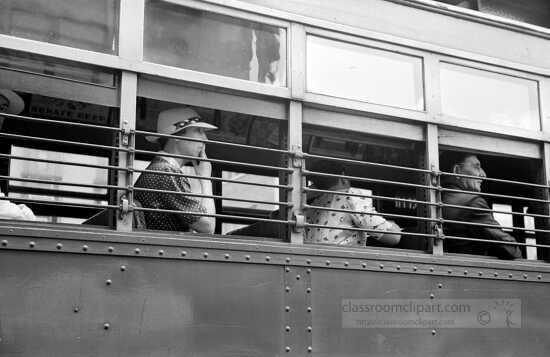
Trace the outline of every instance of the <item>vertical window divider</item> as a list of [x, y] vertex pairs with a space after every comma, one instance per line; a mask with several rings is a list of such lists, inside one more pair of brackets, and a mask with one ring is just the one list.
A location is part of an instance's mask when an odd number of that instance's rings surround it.
[[117, 215], [116, 228], [119, 231], [132, 231], [134, 202], [133, 199], [133, 165], [135, 145], [136, 114], [137, 96], [137, 73], [129, 72], [124, 71], [121, 76], [120, 97], [120, 125], [121, 139], [118, 146], [129, 151], [119, 151], [119, 161], [118, 166], [125, 170], [123, 174], [119, 172], [117, 186], [127, 188], [117, 194], [120, 211]]
[[305, 218], [303, 206], [305, 203], [303, 199], [302, 191], [304, 184], [304, 178], [303, 171], [305, 163], [302, 150], [302, 118], [303, 110], [301, 102], [291, 101], [289, 105], [288, 138], [288, 147], [291, 156], [288, 161], [289, 167], [293, 169], [290, 179], [290, 183], [292, 190], [288, 193], [288, 197], [287, 201], [292, 203], [292, 208], [289, 212], [288, 219], [294, 221], [293, 226], [289, 234], [291, 243], [301, 245], [304, 243], [304, 228]]
[[143, 57], [143, 42], [145, 11], [145, 0], [120, 0], [119, 42], [119, 56], [122, 58], [131, 60], [142, 61]]
[[437, 125], [428, 123], [426, 130], [426, 165], [432, 172], [429, 180], [429, 184], [432, 188], [428, 191], [428, 200], [431, 204], [428, 210], [429, 217], [438, 221], [433, 221], [429, 224], [431, 228], [429, 233], [435, 234], [436, 237], [428, 240], [429, 244], [428, 248], [432, 253], [434, 255], [439, 256], [443, 255], [443, 242], [442, 211], [441, 189], [439, 165], [438, 138], [438, 129]]
[[[550, 199], [550, 142], [545, 142], [542, 146], [542, 153], [543, 157], [542, 164], [542, 183], [547, 186], [544, 190], [543, 199], [548, 200]], [[541, 259], [548, 260], [550, 257], [550, 253], [549, 249], [543, 249], [542, 254], [538, 254], [538, 258]], [[546, 233], [541, 243], [538, 239], [536, 243], [539, 244], [550, 245], [550, 237]], [[550, 215], [550, 206], [547, 202], [544, 207], [542, 214], [546, 215]], [[550, 219], [545, 218], [544, 229], [548, 229], [550, 226]]]

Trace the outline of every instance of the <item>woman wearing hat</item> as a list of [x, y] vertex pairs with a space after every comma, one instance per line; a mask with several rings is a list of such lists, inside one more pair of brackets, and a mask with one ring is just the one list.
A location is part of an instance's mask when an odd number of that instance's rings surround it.
[[145, 220], [147, 229], [176, 231], [193, 231], [203, 233], [213, 233], [215, 226], [215, 218], [201, 215], [194, 215], [193, 212], [208, 214], [215, 214], [214, 202], [212, 198], [189, 196], [184, 193], [212, 195], [212, 185], [210, 180], [212, 167], [210, 162], [185, 158], [166, 156], [168, 154], [206, 158], [205, 142], [185, 140], [182, 138], [207, 139], [206, 131], [218, 128], [202, 121], [200, 117], [192, 108], [182, 107], [163, 111], [158, 115], [157, 132], [161, 134], [178, 135], [183, 139], [146, 136], [147, 141], [158, 142], [162, 149], [149, 165], [147, 170], [178, 174], [196, 175], [206, 179], [197, 179], [174, 175], [160, 174], [143, 172], [135, 184], [135, 188], [143, 188], [168, 191], [175, 193], [161, 193], [136, 190], [135, 197], [143, 207], [170, 210], [182, 211], [182, 213], [144, 212]]

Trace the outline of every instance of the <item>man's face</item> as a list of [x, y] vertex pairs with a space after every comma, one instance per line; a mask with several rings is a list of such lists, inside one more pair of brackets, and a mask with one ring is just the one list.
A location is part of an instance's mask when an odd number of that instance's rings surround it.
[[[178, 146], [181, 154], [191, 156], [201, 156], [201, 153], [206, 143], [196, 141], [178, 140]], [[207, 138], [204, 128], [196, 127], [189, 127], [183, 131], [180, 135], [182, 137], [187, 137], [197, 139], [201, 139], [206, 140]]]
[[[485, 172], [482, 168], [479, 159], [474, 155], [469, 155], [461, 163], [457, 164], [457, 168], [456, 173], [461, 174], [475, 176], [484, 178], [486, 176]], [[458, 179], [463, 189], [477, 192], [481, 192], [481, 186], [482, 180], [480, 179], [460, 177]]]

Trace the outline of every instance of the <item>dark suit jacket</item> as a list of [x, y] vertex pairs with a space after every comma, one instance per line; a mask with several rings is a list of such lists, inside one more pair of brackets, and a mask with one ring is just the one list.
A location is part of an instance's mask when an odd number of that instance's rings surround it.
[[[450, 239], [445, 241], [444, 245], [445, 251], [460, 253], [486, 255], [495, 255], [503, 259], [508, 259], [521, 258], [522, 256], [519, 246], [509, 245], [501, 245], [489, 243], [457, 240]], [[444, 234], [450, 236], [456, 236], [483, 239], [497, 241], [516, 242], [515, 238], [505, 232], [499, 227], [484, 227], [455, 223], [444, 223]], [[465, 208], [443, 207], [443, 218], [449, 220], [495, 225], [499, 226], [499, 224], [494, 218], [491, 212], [475, 210], [470, 210]], [[474, 193], [445, 192], [442, 197], [443, 203], [464, 206], [475, 208], [490, 209], [486, 200], [480, 196]], [[460, 189], [457, 185], [448, 185], [447, 187], [451, 189]]]

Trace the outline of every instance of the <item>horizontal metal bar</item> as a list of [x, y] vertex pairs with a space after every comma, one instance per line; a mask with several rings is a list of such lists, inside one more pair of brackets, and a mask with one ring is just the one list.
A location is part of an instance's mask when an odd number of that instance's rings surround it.
[[81, 208], [93, 208], [108, 209], [106, 208], [113, 209], [119, 209], [120, 207], [116, 205], [107, 205], [109, 204], [103, 205], [95, 204], [75, 203], [65, 202], [46, 200], [28, 199], [24, 198], [4, 197], [0, 197], [0, 200], [9, 200], [14, 202], [31, 203], [43, 205], [59, 206]]
[[122, 130], [117, 127], [111, 127], [92, 124], [74, 122], [70, 121], [64, 121], [49, 119], [33, 117], [12, 114], [2, 113], [2, 116], [10, 119], [14, 119], [26, 121], [40, 122], [50, 124], [58, 124], [63, 125], [69, 127], [79, 127], [97, 129], [109, 131], [114, 132], [119, 132]]
[[127, 190], [127, 187], [123, 187], [112, 185], [103, 185], [89, 184], [85, 184], [70, 182], [64, 182], [47, 180], [26, 178], [20, 178], [9, 176], [4, 175], [0, 175], [0, 179], [4, 179], [13, 181], [28, 182], [63, 186], [84, 187], [104, 189]]
[[514, 230], [545, 233], [550, 233], [550, 230], [546, 230], [533, 228], [522, 228], [520, 227], [495, 225], [480, 223], [470, 222], [451, 220], [441, 219], [441, 223], [446, 223], [461, 224], [469, 226], [475, 226], [487, 228], [508, 229]]
[[423, 221], [427, 221], [438, 222], [440, 219], [422, 217], [394, 214], [387, 213], [371, 212], [356, 211], [343, 209], [334, 208], [308, 205], [307, 204], [302, 207], [306, 208], [315, 209], [323, 211], [331, 211], [348, 213], [352, 214], [369, 215], [385, 217], [389, 217], [398, 218], [418, 220]]
[[375, 166], [388, 168], [395, 169], [405, 170], [414, 172], [431, 174], [432, 171], [425, 169], [413, 168], [387, 164], [378, 163], [348, 159], [332, 157], [311, 154], [307, 153], [303, 153], [303, 158], [319, 159], [323, 159], [342, 162], [364, 166]]
[[398, 234], [410, 236], [427, 237], [431, 238], [435, 238], [437, 236], [433, 234], [416, 233], [410, 232], [398, 232], [392, 231], [361, 228], [349, 226], [341, 226], [323, 225], [317, 224], [305, 223], [304, 226], [306, 227], [310, 227], [326, 229], [334, 229], [343, 230], [358, 231], [370, 233], [381, 233]]
[[167, 157], [180, 158], [190, 160], [209, 161], [207, 162], [218, 163], [236, 165], [277, 171], [287, 172], [289, 173], [293, 171], [293, 169], [284, 167], [272, 166], [239, 162], [207, 158], [204, 158], [196, 156], [181, 155], [175, 154], [164, 153], [160, 154], [156, 151], [140, 150], [130, 150], [138, 154], [144, 154], [154, 156], [159, 156], [159, 155]]
[[259, 222], [279, 223], [284, 224], [296, 224], [296, 221], [290, 220], [281, 220], [262, 218], [257, 218], [242, 216], [231, 215], [217, 214], [211, 214], [198, 212], [188, 211], [171, 210], [163, 209], [159, 209], [140, 207], [133, 207], [133, 211], [155, 212], [160, 213], [183, 214], [197, 216], [201, 216], [210, 217], [235, 219]]
[[142, 173], [148, 173], [171, 176], [182, 177], [194, 178], [207, 180], [212, 181], [230, 182], [245, 185], [250, 185], [259, 186], [289, 190], [293, 190], [293, 187], [289, 185], [282, 185], [272, 184], [258, 183], [246, 181], [241, 181], [237, 180], [220, 178], [216, 177], [205, 177], [197, 175], [186, 174], [180, 173], [174, 173], [154, 170], [129, 169], [132, 171]]
[[186, 192], [170, 191], [137, 187], [133, 187], [132, 190], [136, 191], [147, 192], [152, 192], [166, 194], [172, 194], [184, 196], [207, 198], [223, 199], [224, 200], [245, 202], [258, 203], [275, 205], [291, 207], [293, 204], [290, 202], [282, 202], [276, 201], [278, 202], [256, 200], [244, 199], [239, 198], [222, 196], [218, 195], [209, 195]]
[[513, 242], [503, 241], [490, 240], [475, 238], [464, 237], [454, 236], [445, 236], [445, 239], [457, 240], [468, 241], [488, 243], [496, 245], [505, 245], [522, 246], [531, 247], [546, 248], [550, 248], [550, 245], [544, 245], [532, 243]]
[[514, 196], [498, 194], [480, 192], [476, 192], [464, 190], [452, 189], [442, 187], [438, 187], [437, 189], [443, 192], [468, 193], [466, 194], [475, 195], [493, 197], [520, 200], [535, 202], [544, 203], [548, 204], [550, 201], [548, 200], [539, 199], [523, 197], [519, 196]]
[[96, 144], [84, 143], [77, 142], [64, 140], [45, 138], [15, 134], [12, 134], [0, 132], [0, 137], [5, 137], [10, 138], [27, 140], [53, 143], [70, 145], [84, 147], [100, 149], [122, 151], [127, 152], [131, 149], [126, 148]]
[[302, 170], [304, 175], [310, 175], [327, 177], [340, 178], [344, 178], [350, 180], [364, 182], [375, 182], [380, 183], [397, 185], [409, 187], [421, 188], [434, 190], [437, 189], [436, 187], [417, 184], [408, 183], [396, 181], [392, 181], [379, 179], [375, 179], [345, 175], [331, 174], [306, 170]]
[[440, 205], [439, 203], [431, 202], [401, 198], [387, 197], [388, 196], [368, 195], [358, 194], [346, 192], [338, 191], [325, 190], [302, 187], [302, 191], [307, 192], [313, 192], [326, 193], [338, 195], [342, 195], [358, 197], [363, 197], [376, 199], [405, 202], [412, 203], [422, 204], [435, 206]]
[[229, 146], [248, 149], [257, 150], [276, 153], [283, 154], [292, 154], [290, 151], [286, 150], [269, 148], [250, 145], [246, 145], [242, 144], [228, 142], [194, 138], [186, 137], [178, 135], [173, 135], [163, 134], [139, 130], [135, 130], [134, 133], [147, 136], [152, 136], [156, 137], [172, 139], [198, 142]]
[[541, 184], [528, 183], [526, 182], [516, 181], [486, 177], [482, 177], [471, 175], [459, 174], [441, 171], [436, 173], [443, 176], [458, 177], [469, 178], [481, 180], [486, 181], [497, 182], [509, 184], [513, 184], [531, 187], [541, 188], [546, 189], [550, 188], [550, 186]]
[[504, 211], [481, 208], [473, 207], [468, 206], [454, 205], [443, 203], [441, 203], [440, 206], [443, 207], [459, 208], [461, 209], [479, 211], [483, 212], [507, 214], [519, 216], [525, 216], [541, 218], [550, 218], [550, 216], [548, 215], [536, 214], [532, 213], [528, 213], [509, 211]]
[[87, 167], [103, 169], [112, 170], [124, 171], [128, 171], [128, 169], [116, 166], [108, 165], [89, 164], [80, 162], [79, 163], [67, 161], [35, 158], [28, 157], [15, 155], [5, 154], [0, 153], [0, 157], [17, 160], [49, 163], [66, 165], [83, 167]]

